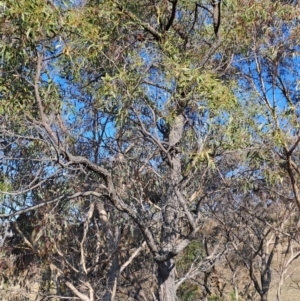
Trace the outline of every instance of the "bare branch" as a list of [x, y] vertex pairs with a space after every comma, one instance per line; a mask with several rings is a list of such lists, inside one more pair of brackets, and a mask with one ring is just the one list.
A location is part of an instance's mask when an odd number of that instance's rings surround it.
[[[13, 216], [19, 215], [30, 211], [35, 210], [44, 206], [55, 203], [61, 201], [68, 201], [78, 197], [91, 196], [101, 197], [102, 196], [106, 194], [102, 194], [95, 191], [87, 191], [85, 192], [79, 192], [71, 195], [67, 195], [65, 194], [58, 197], [52, 200], [43, 202], [39, 204], [32, 206], [28, 207], [25, 209], [18, 210], [12, 213], [6, 214], [0, 214], [0, 218], [9, 218]], [[101, 185], [100, 186], [99, 188], [106, 189], [106, 187]]]
[[138, 256], [139, 253], [145, 248], [146, 244], [146, 242], [143, 242], [141, 246], [135, 250], [126, 262], [122, 265], [120, 269], [120, 273], [131, 263], [136, 256]]
[[173, 3], [172, 4], [172, 11], [169, 19], [165, 27], [165, 31], [168, 31], [169, 29], [172, 25], [174, 21], [176, 14], [176, 8], [178, 1], [179, 0], [174, 0], [169, 2]]

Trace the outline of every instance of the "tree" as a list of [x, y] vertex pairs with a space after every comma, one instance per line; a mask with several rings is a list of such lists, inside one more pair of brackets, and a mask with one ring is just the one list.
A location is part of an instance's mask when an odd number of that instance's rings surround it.
[[[204, 222], [203, 197], [208, 200], [206, 208], [213, 208], [218, 204], [206, 196], [235, 188], [237, 184], [228, 180], [233, 174], [261, 163], [261, 154], [267, 151], [265, 146], [254, 155], [253, 148], [259, 148], [266, 139], [282, 157], [281, 149], [286, 149], [285, 156], [295, 195], [297, 188], [290, 158], [298, 144], [298, 140], [288, 147], [291, 136], [283, 136], [285, 123], [277, 120], [288, 112], [283, 109], [277, 114], [277, 104], [269, 105], [267, 89], [274, 82], [287, 101], [296, 104], [297, 92], [288, 90], [280, 81], [270, 81], [261, 66], [275, 76], [274, 68], [288, 65], [291, 50], [287, 44], [278, 44], [268, 26], [278, 30], [281, 36], [287, 35], [286, 28], [290, 34], [289, 45], [294, 43], [297, 38], [291, 25], [297, 17], [291, 4], [268, 1], [265, 10], [265, 1], [253, 1], [254, 5], [245, 1], [244, 6], [228, 0], [223, 6], [222, 25], [213, 21], [213, 8], [220, 7], [220, 3], [184, 1], [115, 1], [90, 1], [72, 4], [67, 1], [46, 2], [42, 0], [18, 1], [7, 0], [1, 14], [2, 50], [0, 93], [2, 105], [1, 117], [2, 175], [8, 186], [1, 218], [17, 217], [32, 211], [37, 224], [45, 222], [44, 229], [55, 228], [48, 233], [54, 249], [48, 255], [65, 285], [78, 297], [84, 300], [95, 300], [95, 290], [90, 279], [100, 260], [99, 248], [90, 248], [89, 242], [96, 245], [103, 231], [106, 243], [106, 256], [111, 252], [103, 298], [113, 301], [122, 268], [145, 242], [153, 260], [156, 282], [154, 293], [155, 298], [167, 301], [176, 300], [176, 281], [175, 258], [198, 236]], [[138, 229], [139, 235], [134, 235], [135, 251], [120, 263], [120, 233], [126, 223]], [[73, 246], [64, 239], [56, 240], [63, 223], [70, 224], [69, 233], [74, 233], [71, 223], [81, 223], [83, 228], [78, 232]], [[30, 248], [40, 256], [41, 244], [45, 246], [46, 238], [39, 228], [40, 235], [29, 238], [19, 233]], [[80, 288], [72, 276], [61, 269], [68, 261], [86, 288]], [[268, 181], [279, 176], [282, 166], [269, 175], [259, 174]], [[228, 167], [227, 160], [239, 149], [241, 161], [235, 159]], [[265, 39], [269, 38], [271, 53], [261, 51], [266, 43]], [[257, 75], [249, 76], [247, 67], [251, 68], [256, 63]], [[276, 123], [275, 127], [261, 126], [266, 120]], [[295, 109], [285, 120], [291, 123], [296, 113]], [[278, 18], [271, 19], [276, 7], [280, 7]], [[242, 40], [244, 29], [249, 36]], [[61, 260], [62, 267], [54, 263]], [[81, 250], [72, 253], [75, 247]], [[251, 159], [247, 162], [247, 152]], [[71, 264], [69, 258], [76, 261]]]

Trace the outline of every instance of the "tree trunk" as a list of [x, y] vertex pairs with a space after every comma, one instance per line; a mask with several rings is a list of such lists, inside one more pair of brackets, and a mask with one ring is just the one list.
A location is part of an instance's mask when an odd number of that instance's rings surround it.
[[105, 292], [103, 300], [106, 301], [113, 301], [115, 297], [118, 281], [119, 273], [120, 269], [118, 261], [118, 257], [116, 253], [113, 258], [111, 267], [110, 268], [108, 273], [107, 278], [106, 292]]
[[159, 289], [158, 287], [159, 297], [159, 301], [175, 301], [176, 299], [175, 278], [175, 263], [173, 259], [169, 259], [168, 261], [162, 263], [158, 263], [158, 281]]
[[106, 211], [102, 202], [96, 202], [96, 206], [99, 216], [107, 241], [107, 255], [113, 254], [112, 259], [111, 265], [107, 274], [106, 281], [106, 290], [104, 294], [103, 301], [113, 301], [115, 297], [117, 288], [118, 280], [120, 272], [120, 268], [118, 259], [118, 255], [117, 248], [119, 243], [120, 235], [120, 228], [116, 225], [113, 232], [112, 226], [108, 217], [108, 213]]
[[[184, 123], [184, 116], [180, 114], [176, 116], [170, 129], [169, 137], [168, 137], [170, 148], [175, 148], [169, 152], [170, 176], [166, 200], [162, 230], [161, 250], [165, 253], [171, 252], [176, 244], [178, 237], [179, 229], [180, 207], [178, 197], [176, 196], [175, 189], [182, 178], [181, 165], [181, 160], [180, 151], [175, 149], [177, 144], [182, 138]], [[159, 301], [176, 301], [175, 272], [175, 260], [171, 258], [163, 262], [158, 262], [158, 295]]]
[[264, 292], [261, 296], [261, 301], [268, 301], [268, 291]]

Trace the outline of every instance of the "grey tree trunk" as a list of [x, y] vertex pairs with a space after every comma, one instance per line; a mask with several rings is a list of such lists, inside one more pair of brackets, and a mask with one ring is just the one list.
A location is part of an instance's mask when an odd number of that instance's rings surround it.
[[106, 279], [106, 290], [104, 294], [103, 301], [112, 301], [114, 300], [117, 288], [118, 280], [120, 272], [120, 267], [118, 259], [118, 252], [116, 252], [119, 242], [120, 230], [118, 226], [115, 226], [114, 231], [109, 219], [106, 211], [102, 202], [97, 202], [96, 207], [102, 224], [103, 230], [105, 234], [107, 242], [107, 255], [114, 254], [112, 257], [112, 261]]
[[[173, 150], [169, 152], [169, 161], [171, 169], [170, 172], [169, 186], [166, 197], [166, 203], [164, 213], [164, 219], [162, 228], [161, 249], [163, 253], [170, 254], [176, 245], [178, 238], [178, 231], [180, 215], [180, 203], [176, 194], [177, 187], [182, 178], [180, 151], [176, 149], [177, 143], [181, 140], [184, 126], [184, 118], [182, 114], [176, 116], [170, 129], [169, 140], [169, 145]], [[158, 267], [157, 273], [159, 289], [158, 288], [159, 301], [176, 301], [175, 274], [175, 260], [170, 256], [166, 261], [157, 263]]]
[[268, 301], [268, 292], [266, 292], [262, 294], [261, 297], [261, 301]]
[[117, 288], [119, 274], [120, 268], [118, 261], [118, 256], [117, 254], [113, 256], [112, 264], [108, 272], [107, 279], [106, 289], [103, 300], [106, 301], [113, 301], [115, 297]]
[[159, 301], [175, 301], [176, 299], [175, 278], [175, 270], [174, 261], [175, 260], [171, 259], [166, 262], [160, 263], [158, 265], [158, 274], [159, 296]]

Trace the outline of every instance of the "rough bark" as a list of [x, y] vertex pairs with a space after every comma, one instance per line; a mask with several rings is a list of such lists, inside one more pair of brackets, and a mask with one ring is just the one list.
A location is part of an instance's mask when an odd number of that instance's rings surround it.
[[111, 225], [106, 211], [102, 202], [98, 202], [96, 204], [98, 212], [108, 244], [107, 247], [107, 253], [109, 257], [112, 253], [113, 254], [112, 258], [112, 262], [107, 274], [106, 281], [106, 289], [103, 300], [106, 301], [113, 301], [116, 294], [118, 278], [120, 273], [120, 267], [118, 259], [118, 254], [116, 251], [119, 241], [119, 230], [118, 226], [115, 227], [115, 231], [112, 231], [112, 225]]
[[268, 301], [268, 291], [264, 293], [261, 295], [261, 301]]
[[170, 185], [167, 192], [164, 216], [164, 223], [162, 229], [162, 239], [161, 243], [162, 249], [162, 253], [168, 253], [170, 254], [169, 258], [165, 261], [158, 263], [158, 281], [159, 289], [158, 293], [160, 301], [176, 301], [175, 274], [175, 262], [171, 253], [175, 248], [178, 238], [179, 215], [180, 203], [176, 194], [176, 188], [182, 177], [181, 170], [180, 154], [176, 147], [176, 145], [180, 140], [182, 136], [184, 124], [184, 117], [181, 115], [177, 115], [171, 127], [169, 138], [169, 142], [171, 150], [170, 153], [170, 165], [171, 169], [170, 178]]
[[159, 300], [162, 301], [175, 301], [176, 299], [175, 278], [175, 272], [174, 261], [175, 260], [171, 259], [167, 261], [162, 263], [158, 263], [158, 273], [159, 295]]
[[120, 268], [118, 261], [118, 257], [117, 254], [113, 256], [112, 264], [108, 272], [107, 279], [106, 291], [103, 300], [106, 301], [113, 301], [115, 297], [116, 293], [118, 280]]

